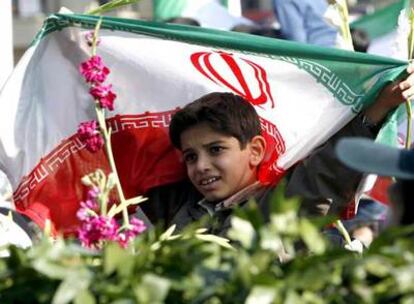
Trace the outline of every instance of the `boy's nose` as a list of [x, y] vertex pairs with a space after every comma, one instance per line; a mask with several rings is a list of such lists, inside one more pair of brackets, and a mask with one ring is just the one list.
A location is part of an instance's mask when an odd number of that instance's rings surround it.
[[203, 172], [211, 168], [211, 164], [207, 156], [203, 155], [199, 155], [199, 156], [197, 160], [196, 167], [197, 171]]

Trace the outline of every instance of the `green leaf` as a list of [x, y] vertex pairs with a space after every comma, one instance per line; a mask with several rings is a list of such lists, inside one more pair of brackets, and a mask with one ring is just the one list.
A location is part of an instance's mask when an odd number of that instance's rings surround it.
[[87, 290], [83, 290], [77, 295], [74, 301], [74, 304], [95, 304], [96, 302], [94, 297], [92, 294], [92, 293]]
[[108, 211], [108, 215], [109, 217], [113, 217], [117, 214], [120, 213], [124, 210], [128, 208], [129, 206], [141, 203], [142, 202], [147, 200], [147, 198], [140, 196], [139, 196], [127, 200], [116, 206], [114, 205], [111, 207], [109, 213]]
[[141, 196], [137, 196], [139, 197], [135, 197], [133, 198], [127, 199], [128, 206], [140, 204], [141, 203], [148, 200], [148, 198]]
[[235, 249], [229, 244], [229, 240], [225, 238], [220, 237], [215, 235], [207, 234], [196, 234], [195, 236], [197, 239], [213, 243], [215, 243], [223, 247], [230, 249]]
[[107, 276], [111, 274], [122, 265], [131, 258], [128, 252], [120, 247], [117, 243], [111, 243], [106, 246], [104, 250], [104, 272]]
[[408, 267], [406, 266], [400, 267], [393, 270], [393, 274], [396, 280], [397, 284], [398, 287], [400, 291], [405, 293], [414, 292], [414, 265]]
[[33, 266], [38, 272], [43, 274], [49, 277], [49, 278], [58, 279], [63, 279], [70, 275], [74, 270], [63, 265], [60, 265], [52, 261], [42, 258], [35, 261], [34, 260]]
[[170, 239], [174, 232], [176, 228], [176, 227], [175, 223], [174, 225], [170, 226], [164, 233], [160, 235], [159, 239], [160, 241], [164, 241]]
[[276, 253], [284, 250], [283, 244], [281, 239], [279, 235], [273, 231], [269, 229], [261, 229], [260, 234], [260, 247], [266, 250], [269, 250]]
[[238, 241], [246, 248], [250, 248], [252, 245], [255, 235], [255, 231], [251, 223], [238, 217], [232, 217], [231, 220], [231, 228], [228, 233], [228, 236], [233, 240]]
[[110, 2], [102, 5], [97, 8], [90, 11], [86, 12], [86, 14], [95, 15], [97, 15], [105, 13], [121, 7], [127, 5], [133, 4], [138, 2], [141, 0], [114, 0]]
[[272, 214], [276, 213], [281, 214], [292, 211], [296, 211], [299, 210], [300, 202], [300, 201], [299, 197], [294, 197], [286, 198], [285, 195], [285, 188], [286, 188], [285, 184], [286, 184], [285, 180], [282, 180], [273, 192], [270, 200], [271, 206], [271, 212]]
[[247, 304], [255, 304], [259, 303], [262, 304], [273, 303], [274, 300], [276, 295], [276, 290], [273, 288], [268, 287], [264, 286], [254, 286], [251, 291], [245, 302]]
[[141, 284], [137, 285], [134, 291], [136, 296], [139, 303], [163, 303], [169, 292], [171, 284], [169, 280], [151, 273], [149, 274], [145, 274], [142, 279]]
[[85, 270], [86, 271], [80, 271], [74, 274], [69, 276], [61, 283], [56, 292], [52, 300], [52, 304], [65, 304], [70, 302], [75, 299], [78, 293], [88, 289], [91, 281], [92, 276], [89, 272]]
[[400, 302], [402, 304], [414, 304], [414, 295], [408, 295], [404, 297], [403, 297]]
[[326, 249], [326, 244], [324, 239], [319, 232], [319, 231], [309, 220], [305, 219], [301, 219], [299, 223], [300, 227], [301, 234], [304, 241], [308, 247], [313, 253], [320, 254], [324, 253]]

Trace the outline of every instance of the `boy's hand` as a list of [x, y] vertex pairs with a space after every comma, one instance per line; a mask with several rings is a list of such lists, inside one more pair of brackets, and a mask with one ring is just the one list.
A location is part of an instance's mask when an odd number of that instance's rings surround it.
[[391, 110], [403, 103], [406, 99], [414, 97], [414, 64], [410, 64], [407, 69], [408, 74], [410, 74], [406, 78], [388, 85], [382, 90], [374, 104], [373, 104], [365, 110], [365, 115], [369, 120], [372, 123], [376, 124], [381, 122]]

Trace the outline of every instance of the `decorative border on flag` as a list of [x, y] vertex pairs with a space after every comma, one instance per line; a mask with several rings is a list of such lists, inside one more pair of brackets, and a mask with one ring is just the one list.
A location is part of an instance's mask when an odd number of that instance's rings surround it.
[[86, 146], [80, 140], [77, 135], [72, 135], [68, 140], [64, 140], [62, 144], [61, 144], [44, 158], [43, 157], [37, 166], [36, 166], [30, 174], [22, 178], [22, 180], [13, 195], [13, 199], [16, 206], [17, 205], [28, 196], [31, 190], [32, 190], [45, 179], [51, 173], [57, 170], [64, 161], [73, 154], [74, 154], [83, 149]]
[[[40, 160], [40, 161], [35, 167], [27, 176], [23, 177], [20, 183], [14, 192], [13, 196], [14, 202], [16, 206], [23, 204], [22, 208], [27, 208], [25, 200], [29, 195], [31, 191], [41, 183], [51, 174], [57, 171], [62, 164], [71, 156], [85, 148], [85, 145], [81, 141], [76, 133], [65, 140], [63, 140], [61, 144]], [[146, 112], [142, 114], [134, 115], [117, 115], [108, 119], [107, 122], [111, 129], [113, 134], [123, 131], [134, 129], [157, 128], [168, 128], [171, 121], [172, 116], [179, 108], [174, 110], [163, 112], [154, 113]], [[274, 138], [276, 143], [274, 148], [279, 155], [285, 152], [285, 145], [282, 137], [276, 126], [272, 123], [260, 117], [262, 127], [270, 136]]]
[[283, 138], [280, 133], [276, 126], [272, 123], [260, 117], [261, 127], [264, 131], [272, 137], [274, 138], [276, 143], [274, 147], [278, 155], [279, 155], [283, 154], [286, 150], [285, 144]]
[[348, 106], [352, 106], [352, 111], [356, 113], [360, 112], [363, 106], [362, 99], [363, 95], [354, 93], [350, 87], [333, 72], [326, 67], [313, 61], [307, 60], [284, 56], [280, 56], [279, 59], [286, 62], [295, 64], [295, 65], [304, 70], [313, 76], [317, 81], [322, 83], [329, 91], [333, 93], [334, 97], [338, 100], [343, 104]]
[[[28, 196], [31, 191], [51, 174], [58, 170], [61, 164], [72, 155], [77, 153], [86, 147], [80, 140], [76, 134], [65, 140], [40, 161], [31, 172], [31, 173], [24, 177], [14, 192], [13, 198], [16, 205], [21, 204]], [[172, 114], [177, 110], [165, 112], [153, 113], [147, 112], [143, 114], [135, 115], [117, 115], [106, 120], [112, 130], [112, 134], [122, 131], [131, 129], [154, 128], [168, 128]]]

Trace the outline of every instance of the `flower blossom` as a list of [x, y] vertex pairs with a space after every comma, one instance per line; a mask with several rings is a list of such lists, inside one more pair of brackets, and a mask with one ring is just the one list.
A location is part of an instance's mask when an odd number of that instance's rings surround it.
[[131, 240], [132, 240], [138, 235], [145, 231], [147, 227], [145, 226], [144, 222], [136, 218], [132, 218], [130, 222], [130, 227], [124, 230], [118, 234], [117, 239], [117, 240], [121, 247], [126, 248]]
[[88, 191], [87, 198], [86, 200], [81, 202], [80, 207], [77, 212], [77, 216], [79, 220], [84, 221], [88, 219], [93, 213], [90, 211], [97, 212], [99, 208], [99, 206], [97, 201], [97, 197], [98, 197], [100, 192], [98, 188], [94, 187]]
[[80, 124], [77, 132], [81, 141], [86, 144], [86, 148], [91, 152], [95, 152], [101, 149], [104, 144], [104, 141], [102, 137], [97, 128], [98, 127], [96, 121], [87, 121], [89, 122], [84, 122]]
[[112, 90], [112, 85], [110, 84], [105, 86], [100, 84], [97, 85], [92, 87], [91, 86], [90, 93], [99, 103], [101, 107], [102, 108], [106, 108], [111, 111], [114, 109], [114, 101], [116, 97], [116, 95]]
[[115, 241], [117, 238], [117, 234], [119, 226], [115, 219], [111, 217], [99, 216], [92, 216], [83, 221], [78, 230], [78, 237], [82, 245], [89, 248], [95, 248], [97, 249], [101, 247], [103, 241]]
[[102, 83], [106, 80], [107, 76], [110, 72], [109, 68], [104, 65], [101, 57], [97, 55], [91, 57], [86, 61], [81, 63], [80, 68], [79, 67], [80, 72], [88, 83], [97, 84]]
[[[89, 31], [84, 35], [86, 36], [84, 36], [87, 43], [89, 47], [92, 47], [93, 46], [94, 32], [95, 31]], [[97, 36], [96, 38], [96, 45], [97, 47], [100, 43], [100, 40]]]

